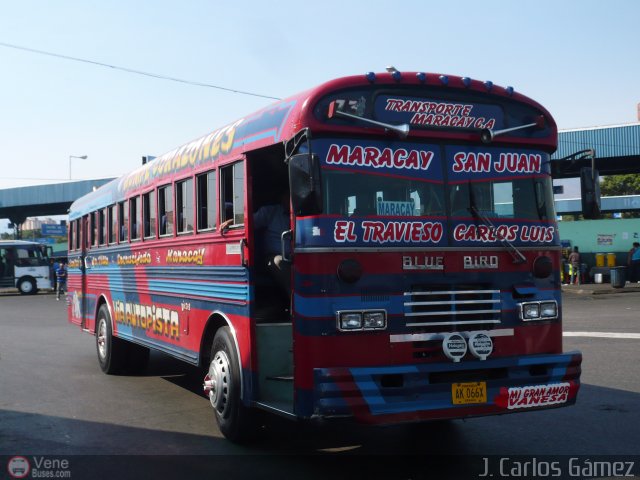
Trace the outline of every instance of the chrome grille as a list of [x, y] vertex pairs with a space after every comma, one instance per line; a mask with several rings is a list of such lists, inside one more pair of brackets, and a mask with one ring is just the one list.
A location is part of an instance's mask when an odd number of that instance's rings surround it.
[[406, 325], [410, 327], [440, 326], [486, 324], [500, 324], [501, 309], [500, 290], [487, 289], [472, 285], [457, 285], [435, 286], [414, 286], [410, 292], [405, 292], [404, 313], [408, 321]]

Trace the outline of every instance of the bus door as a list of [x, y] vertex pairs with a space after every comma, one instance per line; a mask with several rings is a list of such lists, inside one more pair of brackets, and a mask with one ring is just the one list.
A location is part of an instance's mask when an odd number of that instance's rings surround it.
[[0, 247], [0, 287], [15, 287], [14, 268], [12, 261], [15, 257], [15, 251], [14, 247]]
[[247, 211], [250, 218], [247, 225], [251, 295], [250, 314], [252, 321], [257, 359], [257, 403], [292, 415], [294, 397], [293, 374], [292, 328], [290, 313], [291, 294], [289, 286], [289, 263], [281, 269], [275, 267], [275, 256], [282, 251], [282, 241], [290, 243], [290, 216], [287, 212], [289, 203], [287, 169], [284, 160], [284, 150], [282, 143], [247, 153], [248, 199]]
[[89, 216], [83, 216], [80, 221], [80, 260], [79, 264], [80, 272], [80, 281], [77, 301], [74, 294], [74, 308], [79, 308], [79, 316], [74, 314], [72, 317], [74, 323], [78, 324], [81, 328], [86, 329], [86, 318], [94, 312], [87, 312], [87, 274], [90, 267], [87, 260], [87, 251], [89, 244]]

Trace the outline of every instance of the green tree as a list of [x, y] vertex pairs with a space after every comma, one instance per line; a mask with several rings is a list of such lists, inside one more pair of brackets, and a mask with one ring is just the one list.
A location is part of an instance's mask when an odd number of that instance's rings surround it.
[[600, 184], [600, 187], [602, 196], [640, 195], [640, 174], [627, 174], [625, 175], [613, 175], [604, 177]]
[[[623, 175], [613, 175], [604, 177], [600, 184], [601, 194], [603, 196], [640, 195], [640, 174], [627, 174]], [[625, 212], [622, 214], [623, 218], [640, 218], [640, 212], [637, 211], [633, 212]]]

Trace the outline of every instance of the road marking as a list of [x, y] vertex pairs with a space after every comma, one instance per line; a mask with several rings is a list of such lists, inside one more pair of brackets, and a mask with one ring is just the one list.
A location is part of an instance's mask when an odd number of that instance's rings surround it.
[[604, 338], [627, 339], [640, 339], [640, 333], [624, 333], [602, 332], [563, 332], [563, 336], [570, 337], [585, 337]]

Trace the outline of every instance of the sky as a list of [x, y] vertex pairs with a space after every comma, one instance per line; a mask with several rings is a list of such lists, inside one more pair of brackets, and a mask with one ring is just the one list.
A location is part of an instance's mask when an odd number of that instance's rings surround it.
[[[0, 0], [0, 43], [75, 57], [115, 66], [274, 97], [286, 97], [337, 77], [382, 70], [391, 64], [401, 71], [419, 71], [465, 76], [511, 87], [543, 104], [553, 115], [560, 129], [637, 123], [637, 105], [640, 101], [637, 27], [640, 1], [540, 0], [533, 2], [485, 0], [467, 1], [404, 0], [397, 2], [370, 0], [266, 1], [144, 0], [55, 0]], [[159, 155], [270, 104], [274, 100], [128, 73], [120, 70], [0, 46], [0, 189], [68, 180], [70, 164], [72, 179], [102, 178], [122, 175], [140, 165], [142, 155]], [[88, 156], [85, 160], [69, 156]]]

